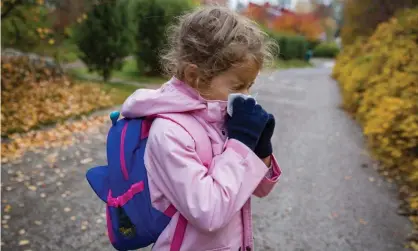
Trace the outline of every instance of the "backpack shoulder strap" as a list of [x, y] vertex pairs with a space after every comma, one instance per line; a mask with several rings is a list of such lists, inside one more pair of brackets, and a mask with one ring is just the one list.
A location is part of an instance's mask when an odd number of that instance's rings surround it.
[[156, 117], [167, 119], [172, 121], [178, 124], [188, 132], [195, 142], [196, 147], [196, 151], [205, 166], [208, 168], [212, 159], [212, 146], [207, 132], [196, 118], [190, 114], [184, 113], [170, 113], [166, 114], [161, 114]]
[[[212, 158], [212, 147], [210, 139], [207, 132], [194, 116], [190, 114], [182, 113], [172, 113], [168, 114], [161, 114], [156, 117], [167, 119], [172, 121], [176, 123], [186, 130], [191, 136], [195, 142], [196, 147], [196, 151], [205, 167], [209, 168]], [[186, 228], [188, 223], [186, 218], [180, 214], [176, 226], [174, 234], [173, 239], [170, 246], [170, 251], [179, 251], [183, 242]], [[170, 205], [171, 208], [175, 206]]]

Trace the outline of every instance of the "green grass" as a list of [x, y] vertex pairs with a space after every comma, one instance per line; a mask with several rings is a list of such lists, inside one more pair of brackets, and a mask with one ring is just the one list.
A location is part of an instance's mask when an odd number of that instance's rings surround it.
[[291, 59], [293, 60], [276, 60], [275, 63], [275, 67], [279, 69], [300, 68], [312, 67], [312, 64], [306, 61], [295, 59]]
[[137, 85], [126, 84], [121, 82], [105, 82], [98, 80], [88, 80], [81, 78], [75, 77], [77, 85], [78, 84], [83, 84], [96, 85], [98, 86], [108, 94], [111, 96], [113, 105], [117, 105], [122, 104], [133, 92], [142, 87]]
[[161, 84], [167, 81], [167, 79], [163, 77], [145, 76], [144, 76], [138, 71], [136, 59], [130, 58], [125, 61], [123, 66], [121, 70], [113, 72], [113, 76], [116, 78], [120, 78], [121, 79], [134, 81], [142, 83], [153, 84]]
[[68, 63], [77, 61], [79, 57], [78, 55], [79, 53], [77, 46], [69, 41], [64, 41], [61, 45], [57, 46], [46, 45], [42, 45], [36, 48], [35, 48], [33, 52], [38, 54], [55, 58], [56, 57], [58, 57], [59, 62], [64, 63]]
[[[124, 62], [123, 67], [119, 70], [113, 71], [112, 76], [113, 79], [117, 79], [119, 81], [129, 81], [146, 84], [161, 84], [167, 81], [167, 79], [163, 77], [145, 76], [141, 75], [137, 68], [135, 59], [129, 59]], [[89, 72], [87, 68], [77, 68], [69, 70], [70, 75], [72, 75], [80, 79], [86, 79], [90, 77], [101, 78], [99, 74], [95, 72]]]

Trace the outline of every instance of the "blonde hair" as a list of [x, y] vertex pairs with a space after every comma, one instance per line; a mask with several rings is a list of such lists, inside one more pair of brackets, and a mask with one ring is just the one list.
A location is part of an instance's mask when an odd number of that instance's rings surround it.
[[168, 76], [175, 76], [184, 81], [184, 71], [188, 64], [195, 64], [199, 72], [199, 78], [205, 82], [209, 81], [214, 77], [234, 66], [244, 62], [250, 57], [261, 67], [272, 60], [272, 51], [276, 45], [267, 36], [254, 22], [225, 7], [217, 6], [208, 6], [196, 10], [180, 17], [178, 24], [174, 25], [169, 29], [168, 36], [168, 47], [162, 56], [162, 66]]

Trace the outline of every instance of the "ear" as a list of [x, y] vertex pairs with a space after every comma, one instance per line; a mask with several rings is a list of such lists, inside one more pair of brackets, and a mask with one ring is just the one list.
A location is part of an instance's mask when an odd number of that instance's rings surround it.
[[185, 67], [184, 74], [185, 82], [194, 88], [197, 88], [197, 84], [199, 76], [198, 68], [197, 65], [193, 64], [189, 64]]

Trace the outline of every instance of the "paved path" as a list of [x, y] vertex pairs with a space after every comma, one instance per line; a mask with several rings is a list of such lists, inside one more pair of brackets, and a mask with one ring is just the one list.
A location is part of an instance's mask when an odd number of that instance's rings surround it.
[[[313, 69], [295, 69], [261, 75], [257, 85], [258, 98], [266, 109], [274, 113], [277, 119], [277, 125], [274, 141], [275, 150], [283, 170], [283, 175], [275, 191], [267, 198], [253, 201], [254, 210], [256, 250], [307, 251], [403, 251], [403, 241], [411, 227], [406, 218], [396, 215], [397, 203], [395, 189], [392, 185], [383, 181], [376, 173], [363, 145], [361, 130], [339, 107], [339, 97], [337, 85], [329, 78], [331, 63], [318, 62]], [[104, 163], [105, 155], [104, 151], [106, 126], [94, 132], [78, 135], [78, 143], [66, 149], [51, 149], [43, 153], [31, 153], [24, 156], [20, 163], [2, 165], [2, 251], [30, 250], [35, 251], [111, 250], [105, 235], [105, 222], [102, 205], [92, 193], [84, 178], [85, 171], [91, 166]]]

